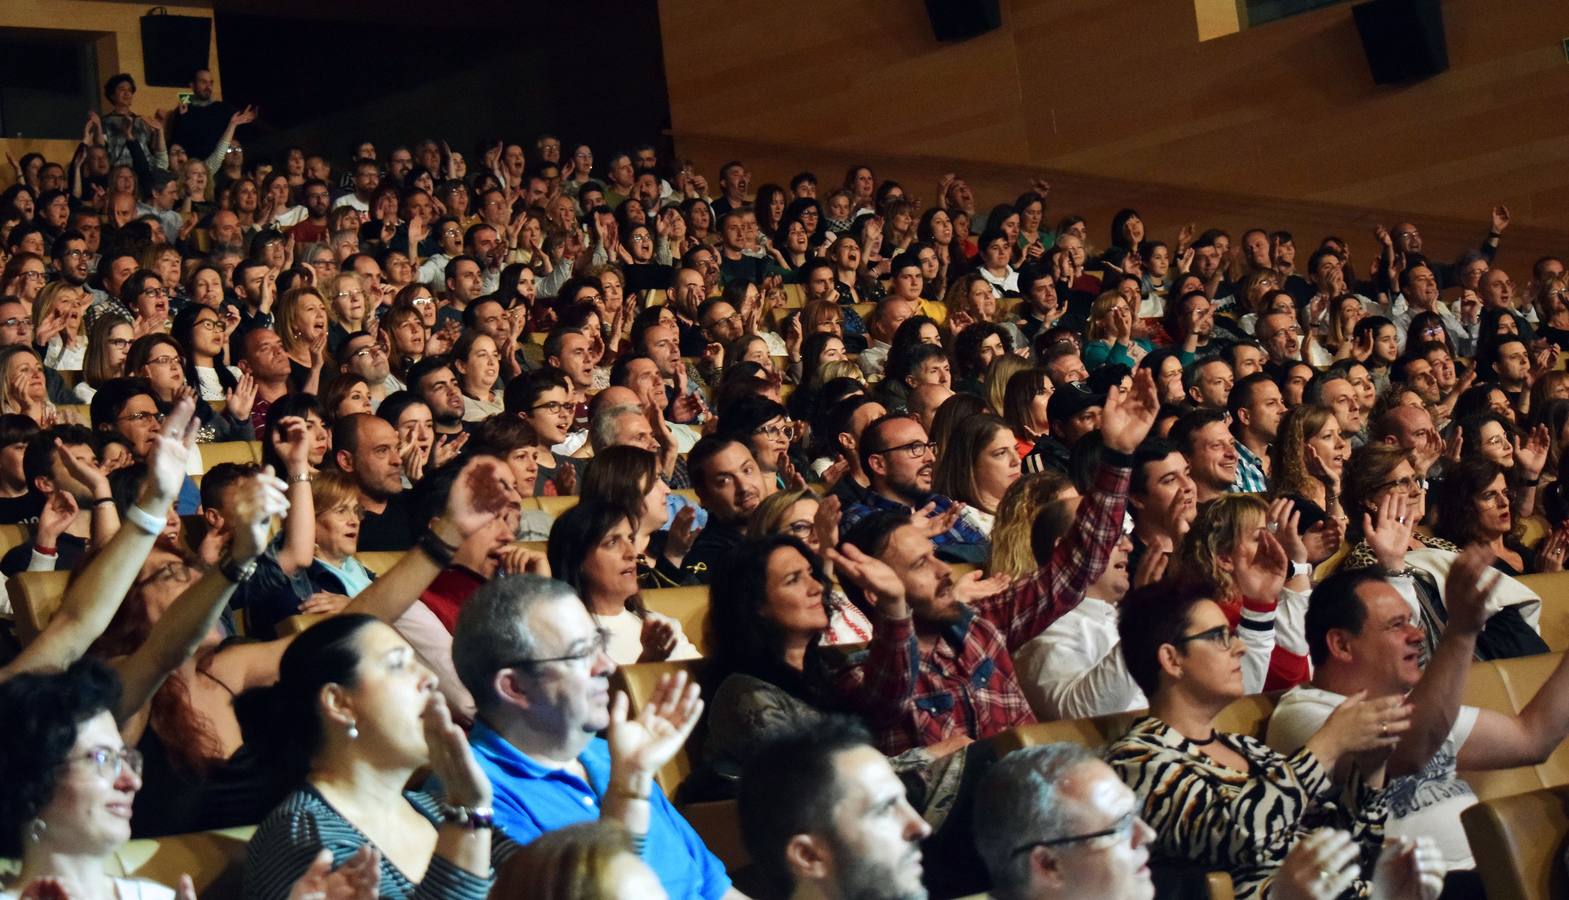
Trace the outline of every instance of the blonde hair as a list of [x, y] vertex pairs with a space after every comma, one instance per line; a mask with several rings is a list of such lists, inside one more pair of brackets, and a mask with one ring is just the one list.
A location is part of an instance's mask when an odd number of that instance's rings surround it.
[[[55, 280], [45, 285], [34, 300], [32, 317], [35, 334], [42, 323], [60, 300], [62, 293], [75, 292], [79, 301], [83, 295], [83, 289], [61, 280]], [[79, 340], [85, 339], [85, 315], [78, 318], [75, 334], [72, 336]]]
[[754, 511], [749, 521], [747, 534], [753, 537], [760, 537], [779, 532], [790, 509], [796, 502], [809, 499], [820, 503], [822, 498], [809, 488], [794, 489], [778, 491], [761, 501]]
[[320, 292], [314, 286], [302, 285], [288, 289], [274, 306], [275, 329], [283, 343], [286, 351], [292, 354], [300, 350], [308, 350], [296, 334], [296, 321], [302, 301], [308, 296], [313, 296], [320, 300], [331, 316], [331, 307]]
[[[1087, 340], [1099, 340], [1110, 336], [1109, 321], [1110, 313], [1120, 301], [1126, 306], [1126, 299], [1117, 291], [1107, 291], [1099, 295], [1093, 303], [1089, 315], [1089, 322], [1087, 336]], [[1136, 311], [1130, 309], [1130, 314]]]
[[[1032, 368], [1033, 364], [1028, 360], [1014, 353], [1005, 353], [992, 361], [987, 368], [984, 377], [984, 392], [989, 411], [1006, 419], [1004, 398], [1008, 382], [1015, 374]], [[1021, 437], [1025, 435], [1015, 435]]]
[[[364, 309], [366, 318], [373, 314], [370, 295], [363, 279], [353, 271], [341, 271], [328, 281], [327, 295], [335, 298], [338, 293], [342, 292], [344, 283], [352, 281], [364, 295]], [[351, 334], [360, 331], [364, 328], [364, 322], [351, 323], [341, 317], [334, 303], [329, 301], [327, 296], [322, 296], [329, 322], [337, 324]]]
[[1219, 564], [1219, 559], [1231, 555], [1245, 535], [1265, 524], [1268, 514], [1268, 504], [1257, 495], [1228, 493], [1202, 505], [1183, 542], [1179, 564], [1181, 572], [1190, 579], [1207, 581], [1215, 585], [1219, 598], [1235, 598], [1238, 592], [1233, 579]]
[[548, 832], [523, 846], [498, 869], [493, 895], [499, 897], [527, 897], [533, 900], [609, 900], [620, 895], [613, 873], [615, 860], [624, 855], [635, 855], [627, 831], [618, 823], [601, 820], [581, 823]]
[[821, 363], [816, 384], [822, 385], [835, 378], [846, 377], [852, 378], [864, 385], [866, 381], [865, 374], [854, 361], [846, 359]]
[[1012, 578], [1020, 578], [1035, 572], [1039, 567], [1032, 550], [1031, 534], [1035, 518], [1044, 508], [1059, 498], [1065, 488], [1073, 487], [1071, 479], [1064, 473], [1050, 471], [1026, 475], [1017, 480], [1005, 493], [998, 506], [991, 535], [990, 551], [985, 567], [988, 575], [1002, 574]]

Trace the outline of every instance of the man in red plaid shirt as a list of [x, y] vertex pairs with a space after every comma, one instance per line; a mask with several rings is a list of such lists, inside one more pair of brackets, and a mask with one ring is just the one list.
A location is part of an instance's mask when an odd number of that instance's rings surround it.
[[[899, 513], [879, 513], [860, 521], [845, 538], [849, 544], [889, 565], [898, 576], [914, 616], [920, 651], [915, 690], [903, 699], [902, 714], [877, 730], [878, 747], [890, 756], [912, 748], [965, 739], [983, 740], [1007, 729], [1036, 721], [1014, 674], [1011, 652], [1036, 636], [1081, 601], [1087, 588], [1103, 573], [1122, 530], [1133, 451], [1152, 429], [1160, 402], [1149, 370], [1139, 369], [1129, 390], [1112, 389], [1103, 408], [1101, 429], [1104, 447], [1092, 489], [1080, 504], [1071, 533], [1058, 544], [1051, 559], [1034, 574], [987, 595], [991, 583], [975, 574], [955, 580], [949, 566], [938, 559], [928, 531]], [[966, 593], [981, 595], [968, 603]]]

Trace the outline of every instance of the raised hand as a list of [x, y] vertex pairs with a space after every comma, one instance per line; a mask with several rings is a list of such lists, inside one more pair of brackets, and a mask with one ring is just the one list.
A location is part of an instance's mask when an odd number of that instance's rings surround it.
[[1562, 571], [1566, 552], [1569, 547], [1569, 532], [1562, 528], [1556, 528], [1538, 548], [1536, 553], [1537, 563], [1537, 571], [1544, 573]]
[[1005, 574], [1000, 573], [984, 578], [979, 570], [972, 570], [955, 579], [953, 588], [954, 596], [962, 602], [974, 602], [999, 593], [1011, 583], [1011, 579]]
[[1491, 568], [1496, 556], [1492, 548], [1486, 544], [1476, 543], [1463, 548], [1452, 564], [1445, 582], [1445, 604], [1449, 612], [1445, 629], [1462, 629], [1471, 634], [1479, 634], [1484, 627], [1489, 614], [1487, 608], [1488, 601], [1500, 581], [1501, 573]]
[[257, 385], [253, 376], [248, 372], [244, 372], [239, 379], [234, 389], [226, 391], [226, 411], [230, 417], [239, 422], [244, 422], [250, 419], [257, 393]]
[[1395, 572], [1403, 570], [1405, 557], [1415, 525], [1414, 516], [1408, 515], [1409, 499], [1406, 494], [1394, 493], [1385, 500], [1377, 511], [1376, 516], [1363, 512], [1363, 525], [1365, 538], [1385, 572]]
[[421, 716], [432, 772], [443, 786], [445, 799], [450, 805], [469, 808], [490, 807], [493, 795], [491, 783], [474, 758], [463, 730], [452, 722], [445, 700], [433, 689], [428, 696]]
[[1344, 537], [1345, 527], [1338, 519], [1327, 517], [1306, 531], [1302, 538], [1308, 553], [1307, 561], [1315, 565], [1333, 556], [1339, 549]]
[[503, 475], [503, 462], [493, 457], [476, 456], [464, 465], [455, 479], [443, 513], [431, 526], [439, 538], [452, 546], [457, 546], [500, 516], [521, 508], [521, 499], [511, 484]]
[[548, 560], [544, 553], [530, 548], [521, 542], [515, 542], [502, 547], [495, 551], [494, 555], [498, 561], [499, 570], [506, 574], [532, 574], [547, 578], [552, 576]]
[[1285, 550], [1272, 534], [1267, 531], [1260, 533], [1257, 549], [1251, 559], [1238, 558], [1232, 576], [1237, 588], [1244, 597], [1260, 600], [1273, 600], [1278, 596], [1288, 577], [1289, 563]]
[[1159, 582], [1164, 576], [1167, 570], [1170, 558], [1169, 552], [1151, 546], [1146, 549], [1134, 571], [1132, 581], [1132, 587], [1139, 587]]
[[79, 509], [76, 499], [71, 493], [65, 490], [57, 489], [51, 493], [39, 516], [34, 542], [36, 546], [47, 548], [57, 548], [57, 541], [74, 519]]
[[1516, 463], [1527, 480], [1534, 479], [1539, 476], [1546, 464], [1551, 444], [1551, 437], [1546, 425], [1539, 425], [1529, 433], [1523, 445], [1518, 435], [1514, 438], [1513, 453]]
[[612, 777], [650, 778], [683, 747], [697, 724], [703, 706], [698, 685], [688, 683], [687, 672], [681, 671], [661, 677], [652, 695], [635, 718], [629, 716], [629, 700], [625, 692], [618, 692], [612, 700], [607, 738], [611, 760]]
[[842, 504], [840, 498], [834, 494], [819, 499], [817, 511], [813, 519], [813, 533], [820, 547], [825, 548], [836, 547], [839, 543], [839, 523]]
[[1400, 694], [1371, 700], [1364, 689], [1348, 697], [1330, 714], [1326, 721], [1308, 741], [1307, 746], [1327, 767], [1334, 768], [1344, 756], [1377, 753], [1386, 754], [1396, 746], [1404, 733], [1410, 729], [1412, 708]]
[[840, 458], [826, 468], [819, 477], [821, 483], [827, 490], [832, 490], [837, 484], [849, 471], [849, 461], [844, 458]]
[[852, 544], [846, 543], [839, 547], [823, 545], [823, 557], [832, 564], [838, 577], [857, 586], [883, 616], [892, 619], [902, 619], [910, 615], [903, 583], [890, 566], [878, 559], [865, 553]]
[[147, 455], [147, 478], [142, 487], [142, 497], [151, 503], [137, 503], [148, 512], [161, 511], [178, 496], [185, 480], [189, 456], [195, 452], [196, 435], [201, 421], [195, 416], [193, 400], [183, 398], [176, 402], [164, 421]]
[[1511, 215], [1507, 206], [1500, 204], [1493, 207], [1491, 213], [1491, 226], [1493, 232], [1501, 234], [1508, 226], [1511, 220]]
[[270, 466], [261, 472], [237, 482], [233, 489], [237, 493], [233, 499], [234, 515], [231, 525], [233, 536], [230, 552], [235, 561], [245, 562], [255, 558], [265, 551], [275, 518], [286, 513], [289, 507], [286, 484], [275, 476]]
[[249, 105], [241, 109], [239, 109], [232, 113], [230, 119], [230, 124], [234, 126], [246, 125], [252, 123], [257, 119], [259, 112], [258, 108], [253, 105]]
[[696, 517], [696, 509], [689, 505], [681, 508], [675, 515], [667, 534], [663, 556], [674, 566], [679, 567], [702, 529], [695, 527]]
[[272, 439], [273, 448], [286, 467], [286, 475], [297, 476], [311, 471], [310, 462], [311, 441], [306, 420], [298, 416], [285, 416], [279, 422], [277, 432]]
[[637, 661], [641, 663], [660, 662], [668, 659], [677, 646], [677, 634], [676, 623], [670, 617], [649, 611], [644, 617], [640, 633], [641, 652]]
[[439, 468], [457, 457], [469, 439], [469, 432], [462, 432], [455, 436], [438, 436], [434, 438], [430, 453], [433, 458], [434, 467]]
[[926, 538], [933, 539], [951, 529], [958, 521], [965, 507], [963, 503], [955, 502], [945, 511], [938, 514], [936, 500], [929, 502], [916, 512], [911, 523], [921, 531]]
[[1134, 373], [1132, 387], [1126, 392], [1114, 387], [1109, 391], [1103, 408], [1101, 429], [1105, 445], [1111, 449], [1131, 454], [1150, 432], [1154, 425], [1160, 404], [1152, 375], [1147, 368], [1140, 368]]

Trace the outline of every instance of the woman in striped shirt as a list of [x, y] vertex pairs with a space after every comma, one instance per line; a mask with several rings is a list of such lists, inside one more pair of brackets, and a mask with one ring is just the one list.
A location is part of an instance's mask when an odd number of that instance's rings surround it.
[[[299, 778], [299, 785], [259, 826], [248, 847], [244, 894], [250, 900], [289, 897], [291, 888], [323, 850], [330, 851], [334, 867], [371, 858], [378, 862], [380, 898], [484, 900], [491, 888], [493, 859], [516, 848], [509, 840], [492, 838], [490, 783], [471, 756], [463, 731], [453, 724], [437, 689], [436, 679], [394, 629], [367, 615], [342, 615], [321, 622], [301, 634], [284, 654], [276, 685], [246, 692], [236, 704], [247, 739], [274, 765]], [[428, 765], [443, 786], [444, 804], [428, 793], [402, 790], [418, 770]]]
[[[1150, 700], [1150, 711], [1106, 751], [1107, 760], [1139, 798], [1142, 818], [1157, 831], [1151, 854], [1154, 862], [1195, 866], [1199, 873], [1218, 870], [1230, 873], [1239, 900], [1265, 897], [1283, 861], [1299, 839], [1321, 824], [1348, 829], [1362, 850], [1363, 872], [1371, 872], [1381, 846], [1387, 809], [1383, 790], [1387, 755], [1410, 724], [1410, 709], [1399, 696], [1370, 701], [1357, 694], [1346, 700], [1303, 748], [1288, 758], [1248, 735], [1218, 732], [1215, 722], [1228, 705], [1242, 696], [1243, 644], [1208, 585], [1158, 583], [1134, 590], [1120, 604], [1119, 637], [1129, 672]], [[1366, 897], [1368, 882], [1359, 879], [1350, 893]]]

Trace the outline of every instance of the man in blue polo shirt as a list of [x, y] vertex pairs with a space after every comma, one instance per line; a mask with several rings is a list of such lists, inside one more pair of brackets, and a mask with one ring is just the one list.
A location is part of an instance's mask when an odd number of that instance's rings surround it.
[[[671, 897], [712, 899], [743, 896], [733, 890], [721, 864], [653, 782], [653, 774], [679, 750], [695, 724], [701, 707], [696, 688], [674, 678], [661, 685], [641, 716], [628, 722], [624, 696], [612, 703], [607, 679], [616, 666], [606, 653], [606, 633], [598, 629], [581, 601], [565, 583], [531, 575], [511, 575], [493, 579], [467, 600], [453, 634], [452, 657], [458, 675], [474, 698], [479, 715], [469, 738], [476, 758], [493, 785], [495, 824], [514, 840], [526, 844], [545, 832], [603, 817], [622, 822]], [[609, 741], [594, 736], [609, 728]]]

